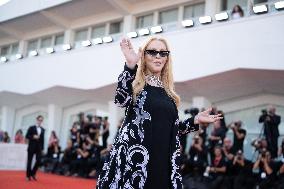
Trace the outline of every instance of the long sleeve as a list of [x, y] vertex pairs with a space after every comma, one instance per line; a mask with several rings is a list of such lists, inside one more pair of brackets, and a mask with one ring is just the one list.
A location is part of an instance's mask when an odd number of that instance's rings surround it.
[[32, 131], [32, 127], [29, 127], [29, 128], [26, 134], [25, 138], [29, 140], [30, 140], [34, 139], [32, 138], [33, 136]]
[[126, 64], [125, 64], [123, 72], [119, 75], [118, 79], [118, 83], [115, 95], [115, 99], [114, 102], [120, 107], [125, 107], [129, 106], [132, 101], [132, 96], [133, 92], [132, 87], [132, 83], [135, 77], [137, 66], [133, 69], [128, 68]]
[[199, 124], [194, 124], [194, 117], [190, 117], [192, 118], [185, 119], [184, 121], [180, 121], [179, 124], [179, 132], [182, 134], [187, 134], [191, 132], [194, 132], [199, 130]]

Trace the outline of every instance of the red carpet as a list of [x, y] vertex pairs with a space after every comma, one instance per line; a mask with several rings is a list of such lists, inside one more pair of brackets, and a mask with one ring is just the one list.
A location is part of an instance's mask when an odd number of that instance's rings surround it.
[[95, 187], [96, 181], [93, 179], [86, 179], [70, 177], [61, 176], [57, 175], [42, 173], [38, 170], [37, 177], [38, 181], [26, 181], [25, 178], [25, 172], [23, 171], [0, 171], [0, 189], [94, 189]]

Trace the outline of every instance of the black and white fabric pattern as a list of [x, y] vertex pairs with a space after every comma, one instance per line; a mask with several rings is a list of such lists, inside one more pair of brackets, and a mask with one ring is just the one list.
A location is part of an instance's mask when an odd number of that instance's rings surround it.
[[[115, 96], [115, 103], [119, 106], [127, 109], [125, 118], [117, 136], [112, 146], [109, 159], [104, 164], [102, 172], [99, 177], [97, 184], [97, 189], [143, 189], [147, 180], [148, 171], [147, 168], [150, 158], [150, 152], [151, 142], [146, 135], [145, 130], [147, 127], [151, 127], [151, 122], [152, 118], [145, 104], [147, 100], [148, 96], [147, 90], [143, 89], [137, 97], [136, 101], [133, 103], [132, 90], [132, 83], [135, 77], [137, 67], [131, 71], [125, 64], [124, 70], [120, 75], [118, 79], [118, 84]], [[175, 121], [172, 127], [173, 136], [169, 146], [170, 152], [170, 165], [171, 174], [170, 172], [171, 188], [174, 189], [182, 189], [182, 183], [180, 171], [180, 147], [179, 136], [182, 134], [186, 134], [190, 132], [196, 131], [199, 129], [199, 125], [194, 125], [194, 117], [187, 119], [184, 121], [179, 121], [178, 112], [176, 108], [174, 117], [176, 117]]]

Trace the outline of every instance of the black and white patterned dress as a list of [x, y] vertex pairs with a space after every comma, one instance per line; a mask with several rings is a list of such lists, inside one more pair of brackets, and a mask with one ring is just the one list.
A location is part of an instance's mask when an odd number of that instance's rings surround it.
[[163, 88], [146, 85], [137, 97], [136, 103], [133, 103], [132, 92], [132, 83], [135, 77], [137, 67], [133, 70], [129, 69], [125, 64], [124, 70], [120, 75], [118, 79], [118, 86], [116, 90], [115, 103], [122, 107], [126, 107], [126, 116], [112, 147], [109, 160], [104, 163], [103, 170], [99, 177], [97, 184], [97, 188], [102, 189], [130, 189], [161, 188], [182, 189], [180, 169], [180, 148], [179, 135], [199, 130], [199, 125], [194, 125], [194, 117], [187, 119], [182, 122], [179, 121], [178, 112], [175, 103], [167, 94]]

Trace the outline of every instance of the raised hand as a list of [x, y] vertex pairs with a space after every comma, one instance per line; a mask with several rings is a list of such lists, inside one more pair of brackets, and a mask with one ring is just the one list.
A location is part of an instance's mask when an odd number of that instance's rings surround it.
[[129, 39], [123, 38], [121, 42], [120, 41], [120, 46], [123, 53], [125, 57], [127, 66], [131, 69], [133, 69], [138, 62], [141, 57], [142, 53], [142, 51], [140, 47], [138, 53], [136, 53]]
[[212, 115], [210, 115], [210, 113], [212, 110], [212, 108], [208, 108], [208, 109], [202, 112], [200, 112], [197, 116], [196, 114], [195, 124], [210, 123], [216, 122], [217, 121], [221, 119], [223, 119], [222, 114]]

